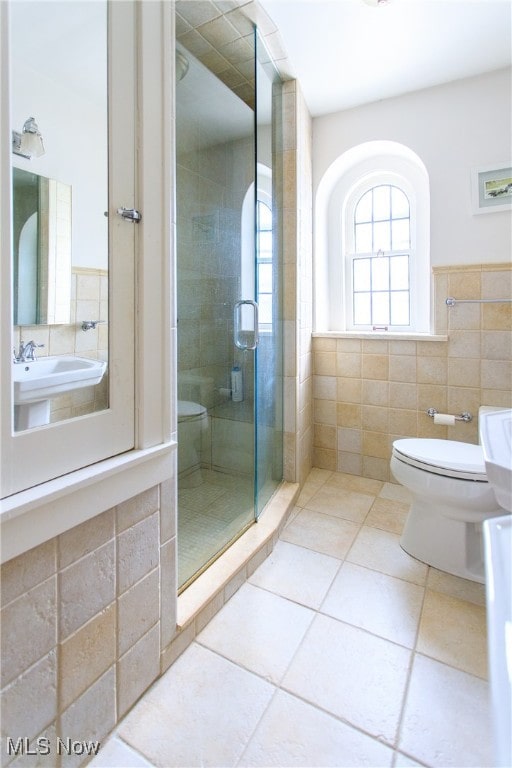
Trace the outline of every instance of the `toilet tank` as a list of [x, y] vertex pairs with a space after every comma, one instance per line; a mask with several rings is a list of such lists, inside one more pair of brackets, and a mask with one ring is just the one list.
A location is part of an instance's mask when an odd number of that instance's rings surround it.
[[209, 377], [189, 372], [178, 373], [178, 399], [198, 403], [209, 409], [214, 406], [214, 381], [213, 377]]

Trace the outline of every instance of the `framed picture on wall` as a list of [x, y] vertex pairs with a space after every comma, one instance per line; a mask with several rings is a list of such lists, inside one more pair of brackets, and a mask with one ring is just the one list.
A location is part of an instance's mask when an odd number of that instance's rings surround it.
[[472, 188], [473, 210], [475, 214], [512, 210], [512, 160], [510, 162], [472, 170]]

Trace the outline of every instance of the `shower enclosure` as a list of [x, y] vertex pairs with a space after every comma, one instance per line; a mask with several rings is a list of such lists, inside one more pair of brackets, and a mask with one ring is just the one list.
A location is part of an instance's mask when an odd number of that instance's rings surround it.
[[239, 84], [233, 74], [214, 73], [178, 40], [176, 99], [178, 373], [178, 549], [180, 592], [255, 521], [282, 478], [282, 264], [279, 233], [282, 146], [276, 116], [280, 114], [280, 81], [256, 33], [242, 39], [251, 59], [240, 64]]

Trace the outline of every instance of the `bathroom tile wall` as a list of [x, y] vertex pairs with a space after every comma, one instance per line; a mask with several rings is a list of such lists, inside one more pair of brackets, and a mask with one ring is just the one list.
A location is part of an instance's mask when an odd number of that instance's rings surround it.
[[[401, 437], [435, 437], [478, 443], [478, 409], [480, 405], [512, 407], [512, 303], [458, 304], [450, 309], [444, 302], [449, 295], [459, 299], [481, 299], [512, 298], [512, 264], [492, 264], [437, 267], [433, 269], [435, 297], [435, 329], [437, 334], [447, 336], [447, 341], [428, 341], [317, 337], [313, 339], [314, 363], [314, 466], [381, 480], [390, 480], [389, 463], [393, 441]], [[440, 412], [454, 414], [469, 411], [473, 416], [472, 423], [458, 422], [452, 427], [434, 425], [424, 411], [433, 406]]]
[[[51, 355], [73, 355], [108, 361], [108, 274], [106, 270], [74, 267], [71, 274], [71, 320], [69, 324], [22, 326], [15, 326], [14, 342], [17, 349], [22, 339], [25, 343], [31, 339], [44, 346], [36, 351], [36, 357]], [[52, 422], [93, 412], [108, 407], [108, 377], [104, 376], [102, 381], [98, 386], [83, 388], [51, 400], [51, 418]], [[81, 326], [84, 320], [102, 320], [95, 329], [83, 331]]]
[[285, 456], [284, 475], [287, 481], [303, 483], [308, 475], [313, 464], [312, 399], [313, 382], [312, 369], [312, 194], [311, 157], [312, 125], [310, 116], [298, 83], [294, 81], [286, 81], [283, 87], [283, 245], [284, 261], [284, 452]]
[[172, 480], [139, 495], [4, 564], [1, 569], [2, 739], [2, 765], [25, 765], [27, 759], [8, 754], [8, 739], [47, 737], [51, 739], [51, 753], [44, 764], [50, 766], [75, 766], [83, 762], [83, 756], [62, 756], [62, 764], [56, 754], [56, 738], [80, 740], [101, 740], [160, 673], [160, 651], [170, 645], [176, 629], [175, 575], [176, 563], [176, 535]]

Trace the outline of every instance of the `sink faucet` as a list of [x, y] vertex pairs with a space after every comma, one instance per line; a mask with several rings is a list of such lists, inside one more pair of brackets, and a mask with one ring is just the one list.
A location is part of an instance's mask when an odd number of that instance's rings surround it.
[[21, 362], [34, 361], [36, 360], [35, 353], [35, 349], [38, 348], [44, 347], [44, 344], [37, 344], [35, 341], [31, 340], [26, 343], [26, 344], [21, 340], [18, 355], [15, 350], [13, 350], [14, 358], [14, 362]]

